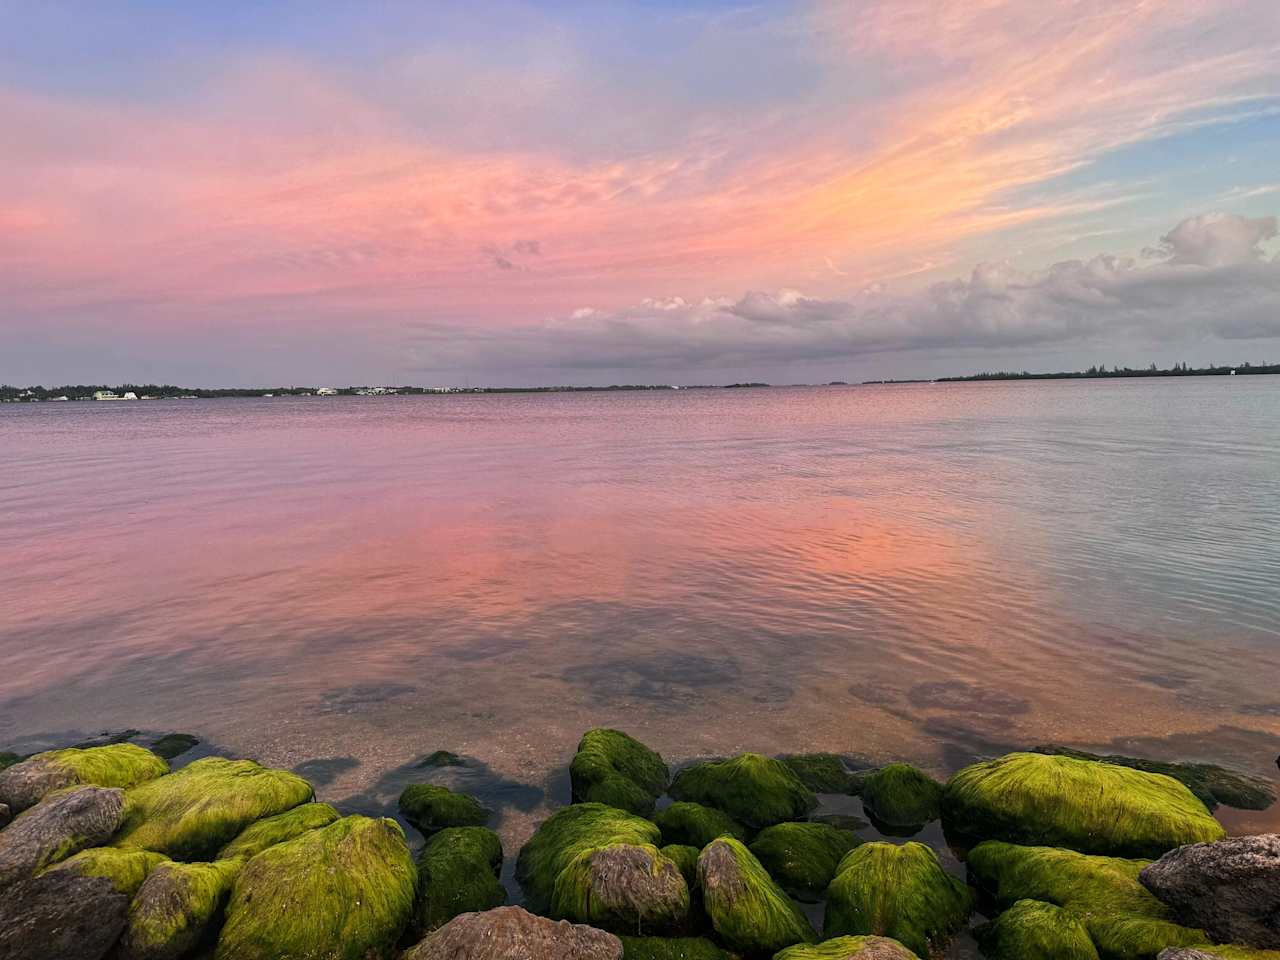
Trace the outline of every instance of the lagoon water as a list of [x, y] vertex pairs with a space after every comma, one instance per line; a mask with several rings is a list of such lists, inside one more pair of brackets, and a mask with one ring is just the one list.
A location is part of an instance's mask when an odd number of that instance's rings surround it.
[[[497, 806], [509, 843], [517, 843], [550, 805], [568, 800], [565, 766], [580, 732], [593, 725], [619, 725], [676, 760], [727, 752], [832, 750], [875, 761], [908, 758], [942, 775], [978, 755], [1043, 741], [1223, 763], [1274, 776], [1280, 724], [1280, 377], [1222, 378], [614, 393], [41, 404], [0, 407], [0, 749], [30, 750], [102, 730], [191, 731], [215, 748], [303, 770], [325, 798], [372, 810], [389, 803], [426, 753], [447, 748], [473, 761], [437, 774]], [[1234, 816], [1233, 830], [1280, 827], [1276, 810]]]

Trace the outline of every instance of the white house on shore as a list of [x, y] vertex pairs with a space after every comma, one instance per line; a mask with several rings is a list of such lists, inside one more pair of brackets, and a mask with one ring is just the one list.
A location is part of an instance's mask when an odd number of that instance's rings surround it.
[[334, 396], [338, 395], [338, 390], [331, 387], [320, 387], [315, 392], [315, 396]]
[[94, 392], [93, 399], [96, 401], [108, 401], [137, 400], [138, 398], [135, 392], [131, 391], [127, 391], [123, 395], [119, 395], [110, 390], [100, 390]]

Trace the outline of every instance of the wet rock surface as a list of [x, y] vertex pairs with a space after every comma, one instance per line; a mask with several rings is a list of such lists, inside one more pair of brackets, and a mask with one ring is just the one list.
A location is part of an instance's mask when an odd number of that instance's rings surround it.
[[411, 948], [404, 955], [403, 960], [540, 960], [623, 960], [623, 946], [618, 937], [596, 928], [534, 916], [518, 906], [498, 908], [480, 913], [468, 913], [455, 918]]
[[86, 848], [106, 843], [120, 826], [124, 815], [124, 791], [116, 788], [80, 787], [49, 797], [26, 811], [0, 833], [0, 888], [31, 877], [40, 869]]

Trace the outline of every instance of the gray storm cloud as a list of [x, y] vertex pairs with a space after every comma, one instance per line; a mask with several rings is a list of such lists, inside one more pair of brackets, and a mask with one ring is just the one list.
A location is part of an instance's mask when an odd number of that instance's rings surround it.
[[1182, 220], [1140, 258], [1111, 255], [1061, 262], [1039, 270], [1022, 270], [1005, 261], [979, 264], [968, 275], [901, 297], [874, 290], [844, 299], [815, 299], [793, 290], [749, 293], [737, 299], [716, 298], [647, 300], [631, 308], [612, 312], [583, 309], [540, 325], [490, 336], [456, 329], [423, 331], [425, 354], [454, 365], [510, 366], [513, 360], [537, 368], [643, 370], [817, 362], [888, 352], [984, 348], [991, 351], [1126, 339], [1162, 345], [1195, 337], [1240, 340], [1280, 337], [1280, 257], [1267, 254], [1265, 244], [1277, 236], [1277, 220], [1211, 213]]

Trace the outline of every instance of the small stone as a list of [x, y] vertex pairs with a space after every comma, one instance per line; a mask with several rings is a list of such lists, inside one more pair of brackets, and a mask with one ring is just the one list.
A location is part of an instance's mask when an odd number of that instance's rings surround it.
[[435, 931], [405, 953], [403, 960], [533, 960], [622, 960], [623, 948], [618, 937], [592, 927], [534, 916], [519, 907], [506, 906], [479, 913], [463, 913]]

